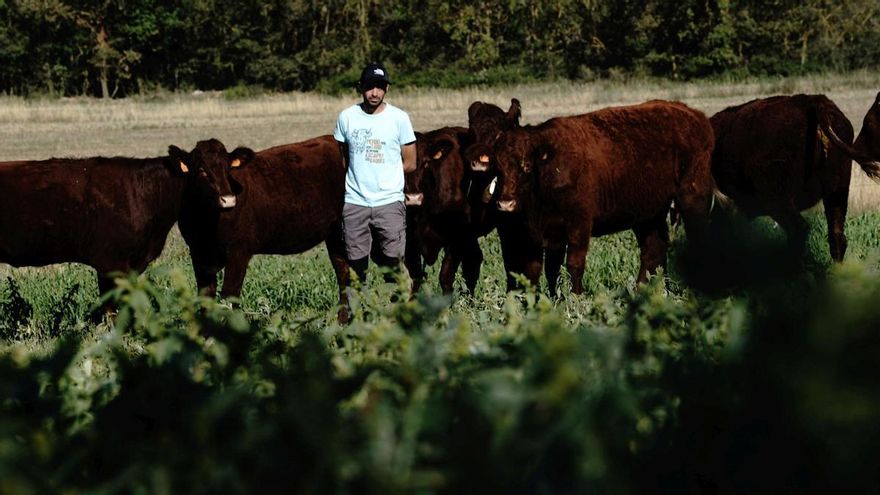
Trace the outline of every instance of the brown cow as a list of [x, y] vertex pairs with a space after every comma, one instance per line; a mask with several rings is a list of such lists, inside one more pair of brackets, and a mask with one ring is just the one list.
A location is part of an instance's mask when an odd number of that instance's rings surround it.
[[[572, 292], [582, 293], [585, 260], [590, 238], [629, 229], [634, 230], [641, 252], [641, 264], [637, 279], [644, 282], [648, 274], [665, 265], [669, 237], [666, 216], [673, 198], [680, 209], [689, 240], [702, 240], [707, 226], [713, 186], [710, 170], [710, 159], [714, 139], [710, 123], [702, 113], [677, 102], [652, 101], [639, 105], [609, 108], [578, 116], [555, 118], [538, 125], [512, 129], [499, 133], [493, 145], [482, 149], [498, 172], [501, 189], [498, 207], [501, 211], [526, 213], [530, 235], [535, 243], [558, 250], [568, 247], [566, 264], [572, 279]], [[526, 277], [537, 284], [541, 260], [533, 255], [526, 263]]]
[[467, 292], [474, 294], [484, 256], [477, 240], [494, 229], [495, 208], [490, 208], [492, 176], [472, 172], [462, 159], [462, 150], [473, 141], [466, 127], [446, 127], [426, 133], [417, 133], [417, 170], [406, 174], [407, 242], [406, 265], [413, 279], [413, 290], [417, 290], [424, 277], [424, 264], [433, 265], [441, 249], [445, 252], [440, 273], [440, 285], [444, 294], [450, 294], [458, 267], [462, 266]]
[[[118, 157], [94, 157], [78, 159], [56, 159], [0, 163], [0, 261], [15, 266], [38, 266], [66, 262], [79, 262], [95, 268], [98, 273], [98, 287], [102, 294], [113, 287], [113, 272], [140, 272], [162, 252], [169, 231], [178, 218], [184, 195], [197, 189], [226, 191], [229, 187], [224, 177], [207, 168], [205, 175], [194, 175], [167, 157], [141, 159]], [[222, 195], [212, 192], [202, 197], [215, 205], [224, 201]]]
[[[540, 263], [542, 259], [549, 293], [555, 296], [558, 278], [565, 255], [565, 246], [542, 246], [541, 242], [528, 234], [527, 216], [522, 212], [501, 214], [496, 220], [507, 278], [507, 289], [512, 290], [520, 288], [513, 275], [540, 272]], [[487, 172], [497, 181], [497, 169], [492, 164], [490, 157], [494, 145], [504, 132], [521, 127], [519, 120], [521, 116], [521, 105], [518, 99], [513, 98], [507, 113], [495, 105], [478, 101], [471, 104], [468, 110], [469, 129], [474, 136], [474, 143], [465, 150], [465, 158], [470, 164], [471, 170]], [[495, 193], [493, 204], [497, 208], [498, 191]], [[532, 280], [533, 286], [538, 280]]]
[[807, 241], [808, 225], [799, 212], [823, 200], [828, 229], [828, 240], [831, 257], [837, 262], [843, 259], [847, 245], [844, 229], [851, 173], [851, 156], [858, 160], [866, 174], [875, 179], [880, 178], [880, 163], [867, 157], [876, 141], [878, 113], [876, 102], [866, 117], [862, 134], [855, 147], [851, 145], [853, 134], [851, 123], [833, 102], [823, 95], [794, 95], [758, 99], [720, 111], [711, 118], [716, 138], [712, 169], [717, 186], [721, 193], [731, 199], [738, 210], [750, 218], [768, 214], [786, 231], [792, 248], [801, 251]]
[[[224, 205], [210, 207], [191, 194], [184, 203], [179, 223], [181, 233], [189, 246], [199, 290], [206, 295], [213, 295], [217, 287], [217, 273], [225, 268], [221, 297], [234, 297], [240, 294], [249, 261], [254, 254], [291, 254], [303, 252], [324, 241], [339, 284], [340, 322], [348, 321], [348, 309], [345, 288], [349, 282], [349, 268], [346, 260], [341, 230], [345, 170], [339, 148], [332, 136], [327, 135], [292, 144], [274, 147], [256, 153], [246, 148], [238, 148], [230, 154], [218, 140], [200, 141], [190, 154], [174, 146], [169, 148], [171, 156], [199, 175], [221, 166], [233, 188], [234, 198]], [[217, 192], [205, 189], [204, 193], [210, 195]]]

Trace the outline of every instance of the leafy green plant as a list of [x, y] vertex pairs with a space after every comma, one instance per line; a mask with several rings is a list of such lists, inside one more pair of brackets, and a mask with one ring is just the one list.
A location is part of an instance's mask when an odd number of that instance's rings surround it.
[[13, 340], [22, 338], [21, 328], [29, 321], [33, 313], [33, 309], [22, 296], [18, 285], [14, 278], [7, 277], [0, 291], [0, 338]]

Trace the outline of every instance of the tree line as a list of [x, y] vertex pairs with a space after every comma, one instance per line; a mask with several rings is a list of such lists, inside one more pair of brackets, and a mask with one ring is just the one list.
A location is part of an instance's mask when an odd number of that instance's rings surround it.
[[467, 0], [271, 0], [260, 2], [231, 0], [0, 0], [0, 92], [18, 95], [84, 95], [120, 97], [159, 90], [219, 90], [237, 87], [257, 87], [272, 91], [315, 90], [332, 92], [349, 88], [365, 63], [379, 59], [389, 67], [395, 84], [444, 87], [560, 79], [585, 80], [610, 77], [653, 76], [681, 79], [838, 71], [877, 67], [880, 62], [880, 4], [875, 0], [683, 0], [672, 2], [661, 0], [501, 0], [478, 2]]

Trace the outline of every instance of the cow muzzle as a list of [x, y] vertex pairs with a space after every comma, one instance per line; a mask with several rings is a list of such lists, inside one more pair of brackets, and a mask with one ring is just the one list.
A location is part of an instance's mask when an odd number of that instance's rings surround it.
[[421, 206], [423, 202], [424, 197], [423, 193], [407, 193], [405, 196], [405, 206]]
[[517, 205], [516, 200], [499, 200], [497, 203], [497, 210], [504, 212], [512, 212], [516, 211]]
[[221, 209], [227, 209], [232, 208], [236, 206], [236, 195], [223, 195], [219, 197], [218, 203]]
[[472, 171], [477, 172], [485, 172], [489, 170], [490, 162], [490, 158], [486, 155], [482, 155], [476, 160], [471, 160], [471, 167]]

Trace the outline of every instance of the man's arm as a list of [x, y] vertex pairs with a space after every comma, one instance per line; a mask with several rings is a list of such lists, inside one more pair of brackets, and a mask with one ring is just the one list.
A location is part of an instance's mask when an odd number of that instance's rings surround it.
[[342, 156], [344, 169], [347, 170], [348, 166], [349, 157], [348, 150], [348, 144], [345, 142], [338, 142], [340, 152]]
[[405, 173], [412, 172], [416, 170], [416, 160], [417, 156], [416, 149], [416, 142], [405, 144], [402, 148], [401, 152], [403, 163], [403, 168]]

